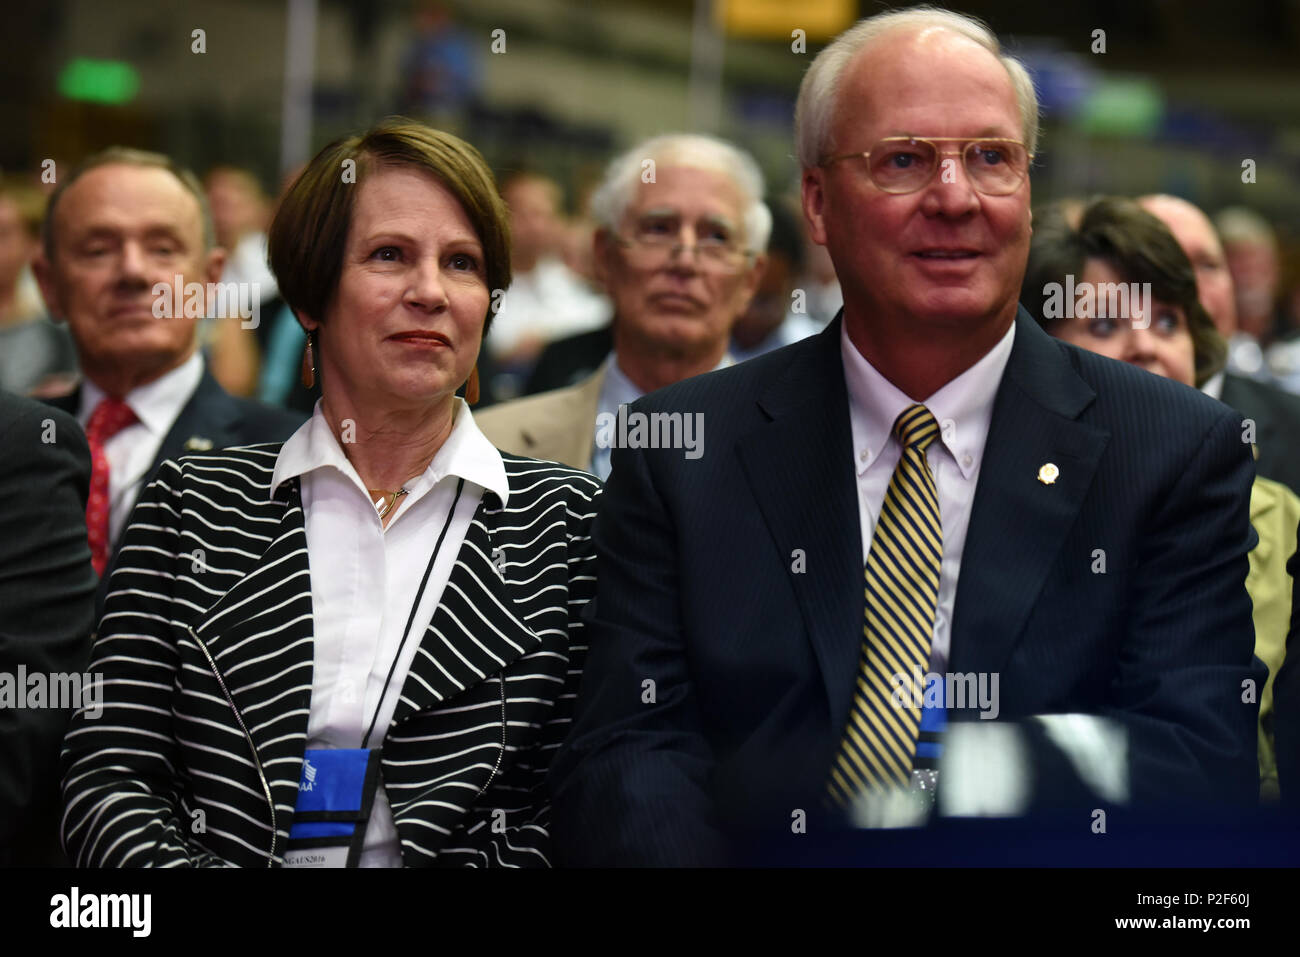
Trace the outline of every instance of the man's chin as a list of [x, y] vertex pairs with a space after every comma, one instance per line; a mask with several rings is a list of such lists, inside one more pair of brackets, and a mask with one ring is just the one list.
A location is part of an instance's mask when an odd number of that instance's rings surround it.
[[966, 290], [937, 290], [932, 294], [916, 299], [907, 310], [915, 321], [937, 326], [967, 326], [987, 321], [999, 312], [998, 304], [992, 301], [986, 296], [971, 295]]
[[188, 346], [179, 347], [173, 343], [159, 343], [155, 337], [123, 335], [115, 336], [108, 348], [98, 352], [96, 365], [125, 369], [165, 371], [178, 365], [186, 359], [190, 351]]

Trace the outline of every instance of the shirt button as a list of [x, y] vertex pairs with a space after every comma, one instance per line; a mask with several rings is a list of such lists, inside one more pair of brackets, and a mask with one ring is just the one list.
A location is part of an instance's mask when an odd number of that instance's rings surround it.
[[860, 453], [860, 460], [865, 462], [869, 459], [871, 454], [869, 450], [864, 449]]
[[972, 457], [969, 455], [964, 455], [961, 459], [963, 466], [969, 467], [972, 463]]

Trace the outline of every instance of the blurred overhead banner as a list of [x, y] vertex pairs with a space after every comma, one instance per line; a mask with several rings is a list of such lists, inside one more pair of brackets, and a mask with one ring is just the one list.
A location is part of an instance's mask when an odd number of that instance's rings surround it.
[[807, 41], [818, 42], [828, 41], [854, 23], [858, 5], [852, 0], [804, 0], [794, 5], [788, 0], [716, 0], [718, 23], [727, 34], [754, 38], [791, 40], [793, 32], [801, 29]]

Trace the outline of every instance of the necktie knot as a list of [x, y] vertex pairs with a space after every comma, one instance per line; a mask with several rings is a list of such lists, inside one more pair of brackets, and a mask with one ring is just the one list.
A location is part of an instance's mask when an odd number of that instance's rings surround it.
[[94, 409], [88, 422], [86, 431], [88, 442], [101, 444], [114, 436], [124, 428], [138, 420], [131, 408], [121, 399], [109, 396], [101, 400]]
[[901, 413], [895, 423], [894, 434], [905, 448], [914, 448], [923, 453], [939, 434], [938, 423], [931, 412], [922, 404], [913, 404]]

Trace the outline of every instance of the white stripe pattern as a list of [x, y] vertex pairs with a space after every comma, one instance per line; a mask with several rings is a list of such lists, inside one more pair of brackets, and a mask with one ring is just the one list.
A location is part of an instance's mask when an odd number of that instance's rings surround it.
[[[301, 771], [312, 685], [312, 607], [304, 518], [296, 478], [272, 493], [269, 486], [278, 443], [189, 456], [165, 464], [141, 498], [124, 537], [89, 670], [104, 675], [102, 715], [92, 720], [83, 709], [73, 717], [63, 750], [63, 840], [70, 855], [81, 866], [280, 866], [283, 858]], [[545, 778], [551, 756], [567, 732], [586, 653], [581, 612], [594, 593], [594, 552], [589, 533], [602, 487], [592, 476], [558, 465], [502, 454], [510, 487], [508, 510], [488, 491], [479, 504], [443, 595], [422, 637], [381, 751], [383, 776], [406, 866], [546, 866], [549, 859], [549, 806]], [[489, 555], [506, 556], [500, 573]]]

